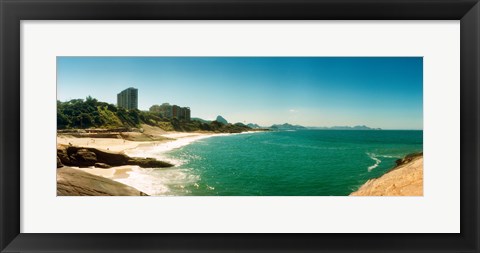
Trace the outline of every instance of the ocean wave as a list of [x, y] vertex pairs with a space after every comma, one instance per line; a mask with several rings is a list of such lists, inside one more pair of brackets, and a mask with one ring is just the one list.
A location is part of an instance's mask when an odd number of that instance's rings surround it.
[[210, 135], [202, 135], [192, 136], [180, 138], [176, 140], [163, 143], [156, 143], [148, 145], [140, 146], [136, 148], [125, 151], [126, 154], [132, 157], [149, 157], [168, 162], [175, 166], [179, 166], [183, 165], [186, 161], [178, 157], [172, 157], [166, 154], [167, 152], [184, 147], [194, 142], [200, 141], [204, 139], [216, 136], [223, 136], [223, 134], [214, 134]]
[[377, 167], [378, 167], [381, 162], [381, 160], [377, 158], [378, 157], [374, 154], [372, 153], [366, 153], [371, 159], [375, 161], [375, 164], [372, 165], [367, 168], [368, 172], [370, 172], [371, 171]]
[[[141, 145], [133, 149], [127, 150], [124, 153], [132, 157], [149, 157], [168, 162], [174, 165], [174, 167], [158, 169], [152, 168], [141, 168], [137, 166], [128, 173], [128, 177], [115, 180], [133, 187], [149, 195], [184, 195], [188, 194], [187, 186], [191, 185], [195, 186], [199, 180], [199, 176], [195, 174], [192, 170], [180, 167], [192, 159], [203, 159], [196, 154], [189, 154], [181, 156], [171, 156], [168, 152], [211, 137], [258, 133], [256, 131], [231, 134], [227, 133], [215, 134], [208, 134], [196, 135], [179, 133], [175, 135], [173, 133], [168, 137], [177, 137], [178, 139], [172, 141], [161, 143], [156, 143], [145, 145]], [[208, 190], [214, 190], [212, 186], [208, 186]]]
[[376, 157], [389, 158], [402, 158], [402, 156], [394, 155], [376, 155]]
[[133, 187], [152, 196], [185, 195], [186, 191], [185, 187], [188, 185], [192, 185], [197, 183], [200, 177], [194, 174], [189, 169], [170, 168], [172, 169], [156, 169], [135, 167], [131, 171], [127, 172], [129, 176], [126, 178], [116, 179], [116, 181], [120, 182]]

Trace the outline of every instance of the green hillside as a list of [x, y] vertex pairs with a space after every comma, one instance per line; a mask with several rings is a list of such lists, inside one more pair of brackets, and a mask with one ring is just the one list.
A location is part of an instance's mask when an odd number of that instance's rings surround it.
[[146, 111], [134, 110], [126, 110], [122, 108], [118, 108], [114, 105], [99, 101], [89, 96], [85, 100], [81, 99], [75, 99], [65, 102], [57, 101], [57, 129], [84, 129], [91, 128], [114, 129], [124, 128], [128, 129], [135, 128], [140, 128], [141, 124], [159, 127], [167, 131], [182, 131], [186, 132], [203, 130], [202, 131], [224, 132], [233, 133], [247, 131], [251, 129], [247, 126], [224, 124], [216, 121], [208, 122], [202, 122], [195, 120], [188, 121], [183, 121], [176, 119], [170, 119], [164, 118], [159, 114]]

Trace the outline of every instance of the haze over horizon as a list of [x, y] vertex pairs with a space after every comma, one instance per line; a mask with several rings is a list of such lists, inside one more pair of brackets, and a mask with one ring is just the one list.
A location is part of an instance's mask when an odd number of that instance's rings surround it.
[[364, 125], [374, 128], [391, 129], [423, 129], [423, 59], [419, 57], [57, 57], [57, 100], [64, 101], [91, 96], [101, 101], [116, 104], [116, 97], [119, 92], [129, 87], [137, 87], [139, 110], [146, 110], [154, 104], [167, 103], [191, 107], [192, 116], [213, 121], [219, 114], [231, 122], [254, 123], [264, 126], [287, 123], [313, 127], [349, 126]]

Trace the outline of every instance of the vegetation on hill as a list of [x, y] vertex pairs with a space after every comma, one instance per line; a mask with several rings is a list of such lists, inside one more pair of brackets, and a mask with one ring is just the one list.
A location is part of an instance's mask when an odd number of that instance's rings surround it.
[[134, 110], [126, 110], [122, 108], [118, 108], [112, 104], [101, 102], [96, 99], [89, 96], [85, 100], [81, 99], [75, 99], [65, 102], [57, 101], [57, 129], [85, 129], [92, 128], [115, 129], [124, 128], [128, 129], [135, 128], [140, 128], [141, 124], [145, 124], [159, 127], [167, 131], [182, 131], [186, 132], [197, 131], [206, 131], [236, 133], [251, 130], [248, 126], [235, 124], [225, 124], [216, 121], [208, 122], [203, 122], [195, 120], [187, 121], [164, 118], [158, 113], [146, 111]]

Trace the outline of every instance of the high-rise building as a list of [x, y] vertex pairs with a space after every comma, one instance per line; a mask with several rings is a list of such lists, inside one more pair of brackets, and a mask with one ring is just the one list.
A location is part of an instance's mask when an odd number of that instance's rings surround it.
[[134, 109], [138, 109], [138, 89], [130, 87], [117, 94], [117, 105], [119, 108], [123, 108], [129, 110]]
[[191, 119], [191, 111], [189, 107], [185, 107], [185, 119], [186, 121], [190, 121]]
[[150, 107], [149, 111], [157, 114], [165, 118], [171, 119], [174, 118], [181, 120], [190, 121], [191, 119], [190, 114], [191, 116], [191, 111], [189, 107], [181, 107], [177, 105], [171, 105], [168, 103], [164, 103], [161, 105], [154, 105]]
[[181, 107], [180, 107], [177, 105], [173, 105], [172, 108], [172, 117], [175, 118], [180, 119], [180, 115]]
[[173, 114], [172, 106], [168, 103], [163, 103], [160, 107], [160, 113], [163, 117], [168, 118], [172, 118]]

